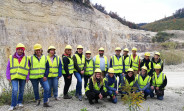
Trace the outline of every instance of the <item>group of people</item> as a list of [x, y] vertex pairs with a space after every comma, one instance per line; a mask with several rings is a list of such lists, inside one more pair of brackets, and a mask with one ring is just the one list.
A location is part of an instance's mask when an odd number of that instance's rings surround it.
[[[92, 58], [91, 53], [89, 50], [85, 52], [85, 56], [83, 53], [83, 45], [78, 45], [75, 53], [72, 57], [72, 48], [69, 44], [65, 48], [63, 56], [62, 54], [62, 59], [56, 55], [56, 49], [54, 46], [50, 46], [47, 51], [48, 55], [46, 56], [42, 54], [43, 52], [42, 47], [39, 43], [34, 45], [34, 52], [32, 56], [26, 56], [24, 52], [26, 48], [21, 42], [16, 47], [16, 51], [14, 55], [10, 55], [7, 66], [6, 76], [8, 81], [12, 83], [12, 93], [11, 106], [8, 110], [13, 110], [17, 107], [23, 107], [23, 98], [24, 90], [26, 82], [31, 81], [33, 88], [35, 99], [37, 102], [36, 106], [40, 105], [41, 100], [39, 96], [39, 82], [44, 89], [43, 98], [43, 107], [51, 107], [49, 104], [49, 100], [53, 95], [56, 101], [61, 99], [58, 96], [58, 81], [63, 75], [65, 84], [64, 85], [63, 95], [63, 99], [70, 99], [73, 97], [68, 93], [72, 80], [73, 73], [77, 80], [75, 96], [82, 102], [82, 79], [84, 76], [84, 82], [85, 94], [90, 104], [94, 104], [94, 99], [97, 104], [98, 100], [108, 96], [110, 96], [110, 100], [114, 103], [117, 103], [117, 96], [119, 92], [122, 98], [127, 92], [123, 91], [123, 86], [137, 87], [137, 91], [132, 91], [132, 93], [141, 92], [144, 96], [145, 100], [149, 94], [152, 99], [154, 96], [154, 90], [157, 96], [157, 99], [162, 100], [164, 95], [164, 89], [167, 84], [167, 80], [166, 76], [163, 72], [163, 62], [160, 58], [160, 53], [158, 52], [155, 53], [153, 58], [150, 60], [150, 53], [146, 52], [142, 61], [137, 54], [137, 48], [132, 48], [132, 53], [130, 56], [128, 48], [123, 49], [123, 55], [121, 55], [121, 48], [117, 47], [115, 50], [115, 55], [111, 56], [109, 63], [108, 58], [104, 54], [104, 48], [101, 47], [99, 50], [99, 54]], [[19, 92], [18, 97], [17, 101], [17, 93]], [[117, 77], [119, 77], [119, 81], [117, 81]]]

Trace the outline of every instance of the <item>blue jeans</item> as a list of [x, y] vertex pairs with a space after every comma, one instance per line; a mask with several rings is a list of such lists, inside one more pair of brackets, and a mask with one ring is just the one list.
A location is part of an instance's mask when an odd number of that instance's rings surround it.
[[[150, 87], [151, 94], [150, 92], [150, 97], [153, 98], [154, 96], [154, 90], [156, 90], [155, 87], [153, 91]], [[159, 100], [163, 100], [163, 96], [165, 95], [159, 96], [157, 94], [157, 99]]]
[[74, 72], [74, 74], [77, 79], [76, 92], [76, 96], [77, 94], [82, 95], [82, 90], [81, 92], [82, 88], [82, 77], [84, 76], [77, 72]]
[[12, 80], [11, 79], [12, 87], [12, 95], [11, 106], [15, 107], [17, 104], [17, 97], [18, 89], [19, 89], [18, 104], [21, 103], [22, 103], [23, 99], [24, 90], [25, 86], [26, 80], [16, 79]]
[[88, 81], [91, 76], [92, 75], [84, 75], [84, 88], [86, 88]]
[[117, 77], [118, 75], [119, 78], [119, 80], [118, 87], [119, 85], [120, 84], [123, 77], [122, 73], [116, 73], [115, 76]]
[[53, 94], [55, 98], [58, 97], [58, 77], [48, 77], [49, 89], [48, 97], [50, 98], [51, 96], [51, 92], [53, 88]]
[[113, 103], [117, 103], [117, 97], [115, 97], [115, 99], [112, 98], [112, 95], [115, 95], [116, 96], [116, 95], [115, 91], [107, 91], [108, 95], [110, 96]]
[[[147, 97], [149, 95], [151, 95], [151, 91], [149, 87], [148, 89], [145, 89], [144, 92], [144, 96]], [[138, 92], [140, 92], [140, 90], [135, 91]]]
[[43, 78], [38, 78], [40, 79], [30, 79], [32, 84], [35, 97], [35, 100], [40, 100], [39, 93], [39, 81], [44, 90], [44, 96], [43, 94], [44, 98], [44, 102], [45, 104], [48, 100], [48, 99], [49, 85], [47, 80], [45, 81], [43, 81]]

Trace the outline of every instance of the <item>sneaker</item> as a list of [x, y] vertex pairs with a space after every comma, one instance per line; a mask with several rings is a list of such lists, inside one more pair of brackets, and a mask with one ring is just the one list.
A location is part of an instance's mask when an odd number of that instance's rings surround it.
[[36, 104], [35, 106], [39, 106], [41, 101], [42, 100], [38, 100], [37, 99]]
[[58, 97], [55, 97], [56, 102], [57, 101], [59, 101], [62, 100]]
[[51, 102], [50, 101], [49, 99], [50, 99], [49, 97], [47, 103]]
[[67, 94], [62, 97], [65, 99], [71, 99], [73, 97]]
[[48, 103], [44, 103], [43, 106], [44, 107], [51, 107]]
[[79, 95], [78, 97], [79, 101], [82, 101], [82, 95]]
[[13, 106], [12, 106], [8, 109], [8, 111], [12, 111], [16, 108]]
[[19, 108], [23, 108], [25, 106], [21, 103], [19, 103], [18, 106]]

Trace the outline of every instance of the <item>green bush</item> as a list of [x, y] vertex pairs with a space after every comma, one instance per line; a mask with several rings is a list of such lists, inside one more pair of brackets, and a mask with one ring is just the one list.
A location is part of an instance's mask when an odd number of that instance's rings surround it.
[[161, 46], [165, 49], [175, 49], [179, 47], [179, 44], [175, 42], [163, 42], [165, 43], [161, 43]]
[[174, 34], [170, 34], [165, 32], [158, 32], [155, 37], [152, 38], [152, 42], [154, 43], [155, 42], [164, 42], [168, 40], [172, 37], [174, 36]]

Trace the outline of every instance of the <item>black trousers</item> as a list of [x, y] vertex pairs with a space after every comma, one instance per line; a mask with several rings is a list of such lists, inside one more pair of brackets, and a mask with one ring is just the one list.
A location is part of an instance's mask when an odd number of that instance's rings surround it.
[[[91, 101], [95, 99], [96, 100], [100, 99], [99, 98], [99, 93], [96, 93], [92, 91], [89, 90], [85, 93], [89, 101]], [[106, 93], [103, 91], [101, 91], [101, 95], [102, 93], [103, 97], [107, 97], [107, 93]]]
[[72, 74], [70, 79], [66, 78], [69, 77], [65, 74], [63, 74], [65, 83], [64, 88], [64, 94], [65, 96], [68, 92], [69, 88], [71, 84], [72, 78]]

